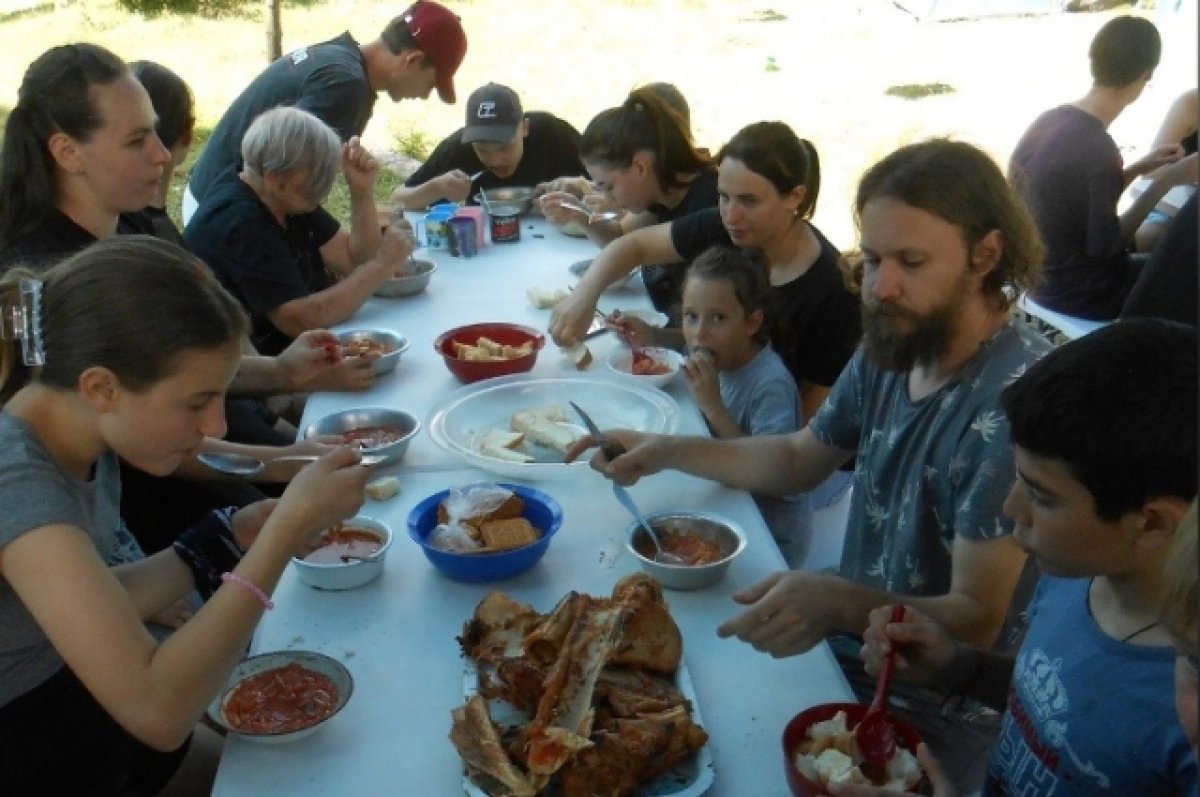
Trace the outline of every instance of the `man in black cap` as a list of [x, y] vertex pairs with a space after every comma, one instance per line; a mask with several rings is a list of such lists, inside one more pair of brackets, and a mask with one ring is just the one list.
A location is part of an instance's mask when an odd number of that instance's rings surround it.
[[442, 200], [454, 202], [474, 201], [479, 190], [508, 186], [533, 186], [560, 177], [586, 174], [579, 155], [580, 133], [568, 123], [546, 112], [524, 112], [518, 95], [509, 87], [489, 82], [473, 92], [467, 102], [465, 126], [441, 142], [426, 162], [392, 196], [393, 200], [409, 208], [424, 207]]
[[348, 32], [329, 41], [287, 53], [263, 70], [226, 110], [189, 175], [183, 210], [186, 223], [205, 193], [222, 174], [239, 166], [241, 139], [256, 117], [276, 106], [294, 106], [310, 112], [334, 129], [343, 142], [362, 133], [372, 113], [377, 94], [385, 91], [394, 103], [407, 98], [427, 98], [435, 87], [443, 102], [455, 103], [454, 76], [466, 54], [467, 42], [460, 20], [452, 11], [432, 0], [418, 0], [401, 14], [391, 20], [376, 39], [360, 46]]

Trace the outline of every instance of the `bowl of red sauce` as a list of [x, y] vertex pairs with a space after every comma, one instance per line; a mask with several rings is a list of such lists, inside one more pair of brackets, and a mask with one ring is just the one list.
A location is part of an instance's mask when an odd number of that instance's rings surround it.
[[321, 437], [339, 439], [344, 444], [357, 446], [362, 452], [384, 456], [381, 465], [397, 463], [402, 460], [412, 440], [420, 431], [422, 422], [414, 415], [404, 410], [381, 407], [358, 407], [332, 413], [317, 420], [306, 427], [303, 434], [305, 438]]
[[678, 557], [679, 561], [666, 562], [657, 560], [653, 542], [640, 524], [633, 522], [628, 529], [626, 546], [646, 572], [653, 576], [666, 588], [681, 590], [699, 589], [712, 585], [721, 579], [734, 559], [745, 549], [746, 535], [735, 522], [714, 514], [699, 512], [664, 512], [646, 515], [646, 519], [667, 551]]
[[392, 543], [392, 532], [386, 524], [366, 517], [353, 517], [323, 532], [316, 543], [316, 547], [303, 557], [294, 557], [292, 563], [300, 580], [315, 588], [329, 590], [344, 590], [359, 587], [372, 581], [382, 573], [386, 555]]
[[353, 691], [353, 679], [344, 664], [326, 655], [312, 651], [285, 650], [266, 653], [247, 658], [236, 666], [224, 690], [210, 705], [208, 711], [210, 718], [230, 734], [261, 743], [285, 743], [295, 741], [313, 733], [346, 705]]

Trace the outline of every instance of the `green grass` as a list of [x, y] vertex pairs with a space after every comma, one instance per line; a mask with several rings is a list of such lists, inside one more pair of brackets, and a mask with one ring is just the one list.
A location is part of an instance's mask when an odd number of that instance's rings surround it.
[[[1103, 12], [990, 18], [949, 23], [918, 23], [887, 0], [790, 0], [785, 4], [748, 0], [560, 0], [547, 20], [548, 0], [444, 0], [462, 17], [471, 47], [457, 77], [459, 104], [379, 99], [363, 142], [374, 151], [391, 150], [423, 158], [435, 143], [463, 124], [463, 99], [478, 85], [494, 80], [516, 88], [528, 109], [549, 110], [582, 130], [598, 111], [620, 103], [634, 85], [659, 80], [675, 83], [690, 101], [696, 142], [715, 151], [741, 127], [764, 118], [785, 121], [820, 152], [822, 182], [815, 222], [838, 247], [849, 248], [855, 241], [849, 202], [860, 173], [898, 145], [942, 134], [980, 145], [1003, 165], [1021, 133], [1040, 111], [1082, 95], [1089, 82], [1086, 51], [1094, 32], [1115, 13], [1154, 14], [1125, 4]], [[188, 80], [196, 97], [200, 131], [213, 127], [222, 111], [265, 64], [265, 28], [260, 4], [250, 4], [248, 16], [221, 20], [166, 15], [146, 20], [122, 12], [109, 0], [44, 4], [6, 15], [0, 0], [0, 72], [8, 77], [0, 86], [0, 108], [12, 106], [25, 67], [51, 44], [83, 40], [103, 44], [129, 60], [144, 58], [163, 62]], [[1109, 130], [1122, 147], [1146, 146], [1170, 102], [1196, 75], [1195, 18], [1190, 16], [1163, 25], [1164, 59], [1144, 97]], [[306, 0], [284, 4], [283, 49], [327, 39], [349, 29], [361, 42], [374, 38], [396, 9], [372, 0]], [[887, 93], [892, 88], [953, 86], [952, 94], [919, 88], [920, 103]], [[344, 188], [329, 203], [339, 217], [345, 213]]]

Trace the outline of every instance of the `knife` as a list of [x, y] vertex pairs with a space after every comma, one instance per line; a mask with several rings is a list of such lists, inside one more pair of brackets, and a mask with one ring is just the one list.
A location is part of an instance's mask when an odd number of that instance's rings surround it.
[[611, 461], [625, 452], [623, 448], [603, 434], [587, 413], [572, 401], [568, 401], [570, 405], [579, 416], [607, 460]]

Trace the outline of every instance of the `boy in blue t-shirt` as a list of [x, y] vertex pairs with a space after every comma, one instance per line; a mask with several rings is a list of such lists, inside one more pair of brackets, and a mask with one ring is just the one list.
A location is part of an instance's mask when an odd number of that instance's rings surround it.
[[[863, 653], [869, 670], [877, 670], [884, 651], [896, 647], [896, 677], [977, 697], [1005, 710], [1001, 734], [993, 750], [983, 794], [1055, 797], [1070, 795], [1195, 795], [1198, 782], [1195, 752], [1176, 717], [1172, 694], [1177, 652], [1159, 603], [1165, 563], [1176, 534], [1196, 535], [1196, 525], [1181, 523], [1197, 490], [1197, 336], [1194, 328], [1153, 320], [1129, 320], [1107, 327], [1053, 351], [1004, 391], [1003, 404], [1011, 426], [1018, 477], [1003, 509], [1015, 522], [1014, 538], [1033, 556], [1043, 575], [1029, 610], [1029, 630], [1015, 659], [955, 644], [930, 620], [909, 607], [903, 623], [887, 623], [888, 607], [873, 611]], [[831, 789], [831, 795], [887, 794], [873, 789]], [[953, 795], [943, 787], [936, 797]]]

